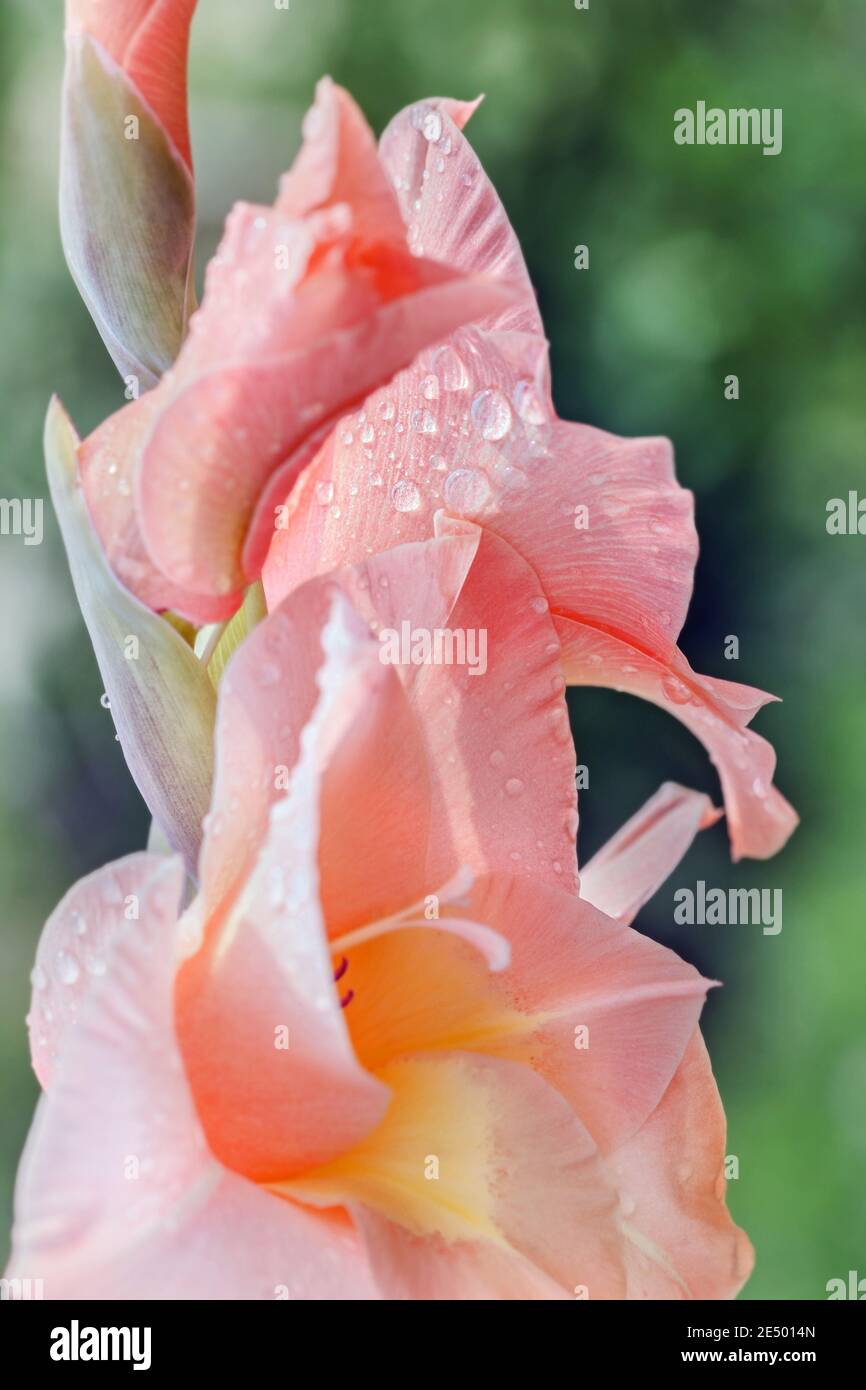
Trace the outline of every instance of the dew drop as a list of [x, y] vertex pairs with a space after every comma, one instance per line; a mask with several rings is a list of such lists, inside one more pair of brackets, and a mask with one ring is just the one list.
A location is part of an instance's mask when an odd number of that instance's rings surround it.
[[72, 985], [78, 980], [80, 972], [77, 960], [67, 952], [62, 950], [57, 953], [55, 960], [55, 967], [57, 976], [61, 983], [68, 985]]
[[546, 414], [541, 396], [534, 382], [528, 379], [523, 379], [516, 383], [513, 393], [513, 401], [518, 414], [525, 423], [532, 425], [540, 425], [546, 422]]
[[688, 704], [691, 698], [691, 693], [684, 683], [672, 675], [664, 675], [661, 684], [663, 694], [674, 704], [683, 705]]
[[448, 475], [444, 485], [444, 499], [449, 509], [463, 516], [474, 516], [481, 512], [493, 495], [489, 479], [479, 469], [455, 469]]
[[396, 511], [403, 513], [415, 512], [421, 505], [421, 494], [416, 484], [409, 479], [402, 479], [393, 486], [391, 493], [391, 498]]
[[494, 388], [481, 391], [473, 400], [471, 410], [473, 422], [483, 438], [494, 442], [500, 440], [506, 436], [512, 424], [512, 414], [510, 406], [502, 393]]
[[463, 390], [468, 386], [469, 380], [465, 365], [459, 353], [451, 345], [446, 345], [437, 350], [433, 358], [433, 370], [439, 378], [445, 391], [452, 392]]
[[522, 780], [516, 777], [507, 779], [505, 786], [505, 792], [510, 797], [515, 797], [520, 795], [524, 789], [524, 784]]
[[318, 501], [322, 506], [327, 506], [333, 501], [334, 493], [334, 486], [332, 481], [321, 481], [316, 484], [315, 492]]
[[385, 421], [389, 421], [394, 418], [396, 411], [393, 401], [387, 399], [379, 403], [378, 412], [380, 418]]
[[43, 990], [47, 987], [48, 981], [47, 976], [41, 966], [36, 965], [31, 972], [30, 979], [34, 988], [39, 991]]

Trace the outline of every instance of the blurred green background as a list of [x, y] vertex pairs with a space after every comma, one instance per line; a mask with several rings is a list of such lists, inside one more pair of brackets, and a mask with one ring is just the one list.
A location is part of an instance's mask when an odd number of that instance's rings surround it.
[[[866, 896], [866, 537], [826, 535], [826, 500], [866, 486], [866, 203], [864, 197], [866, 7], [861, 0], [717, 0], [592, 0], [586, 13], [563, 0], [293, 0], [287, 13], [267, 0], [201, 0], [192, 38], [190, 98], [203, 265], [235, 198], [272, 202], [277, 176], [291, 161], [315, 80], [326, 71], [351, 89], [378, 130], [399, 107], [430, 94], [487, 95], [469, 133], [517, 228], [546, 317], [559, 413], [625, 434], [668, 434], [675, 442], [680, 480], [695, 491], [702, 550], [683, 647], [698, 670], [764, 687], [785, 698], [755, 722], [779, 750], [779, 784], [800, 811], [804, 824], [776, 861], [730, 865], [724, 824], [705, 834], [638, 923], [726, 984], [710, 1000], [704, 1018], [740, 1170], [728, 1199], [757, 1248], [757, 1267], [743, 1297], [823, 1299], [828, 1278], [866, 1271], [864, 923]], [[144, 843], [148, 821], [122, 762], [47, 500], [45, 544], [27, 549], [18, 537], [0, 539], [0, 883], [0, 1254], [4, 1250], [15, 1168], [36, 1096], [23, 1027], [36, 934], [60, 895], [83, 873]], [[56, 213], [58, 99], [62, 67], [62, 3], [4, 0], [0, 12], [0, 117], [3, 129], [0, 285], [6, 325], [0, 341], [3, 496], [46, 496], [39, 438], [49, 393], [58, 391], [83, 434], [121, 403], [121, 386], [65, 270]], [[667, 777], [717, 793], [715, 776], [697, 742], [660, 711], [611, 692], [575, 691], [570, 698], [579, 759], [590, 766], [590, 789], [581, 796], [581, 853], [584, 858]], [[784, 108], [784, 148], [774, 159], [751, 147], [685, 148], [673, 144], [673, 111], [704, 98], [710, 105]], [[750, 926], [674, 928], [672, 891], [695, 882], [784, 889], [784, 931], [773, 938]], [[740, 662], [723, 659], [724, 637], [739, 635]], [[576, 244], [590, 246], [590, 270], [573, 269]], [[740, 400], [724, 400], [723, 378], [739, 375]]]

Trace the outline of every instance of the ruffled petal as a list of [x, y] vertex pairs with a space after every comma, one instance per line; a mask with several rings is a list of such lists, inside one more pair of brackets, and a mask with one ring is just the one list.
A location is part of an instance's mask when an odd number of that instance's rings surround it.
[[516, 329], [544, 336], [535, 296], [518, 240], [500, 200], [462, 130], [481, 101], [464, 102], [446, 98], [432, 98], [403, 109], [387, 126], [380, 140], [381, 159], [391, 178], [414, 249], [469, 273], [491, 275], [514, 283], [519, 292], [517, 302], [489, 320], [486, 326]]
[[721, 781], [733, 857], [769, 858], [782, 847], [798, 823], [795, 811], [772, 783], [777, 758], [769, 742], [746, 728], [758, 709], [775, 698], [753, 688], [696, 674], [673, 643], [663, 641], [657, 633], [647, 642], [588, 623], [567, 610], [553, 610], [562, 645], [564, 669], [570, 684], [604, 686], [639, 696], [666, 710], [686, 726], [706, 747]]
[[[301, 748], [286, 794], [271, 810], [263, 847], [235, 900], [205, 921], [204, 940], [179, 971], [176, 993], [179, 1040], [197, 1105], [211, 1148], [224, 1164], [261, 1182], [283, 1178], [341, 1153], [376, 1125], [387, 1106], [387, 1090], [357, 1063], [345, 1022], [320, 903], [317, 863], [323, 768], [365, 710], [382, 670], [375, 647], [343, 600], [338, 601], [321, 637], [325, 658], [317, 679], [319, 698], [301, 737]], [[212, 818], [208, 828], [207, 850], [218, 852], [223, 828]], [[241, 663], [261, 632], [267, 640], [266, 623], [238, 653]]]
[[580, 895], [609, 916], [627, 926], [682, 859], [699, 830], [714, 824], [722, 813], [714, 808], [708, 797], [673, 783], [665, 783], [580, 870]]
[[572, 1297], [583, 1285], [595, 1299], [623, 1297], [624, 1281], [616, 1197], [592, 1139], [561, 1097], [529, 1068], [498, 1059], [457, 1053], [395, 1062], [382, 1073], [395, 1095], [384, 1123], [350, 1154], [284, 1187], [295, 1197], [327, 1207], [348, 1199], [356, 1209], [379, 1284], [387, 1298], [437, 1298], [450, 1288], [450, 1297]]
[[620, 1189], [626, 1243], [629, 1299], [729, 1299], [735, 1296], [750, 1274], [755, 1257], [747, 1237], [733, 1222], [725, 1204], [725, 1118], [702, 1036], [696, 1030], [681, 1064], [654, 1113], [631, 1140], [608, 1160]]
[[140, 903], [140, 920], [120, 923], [106, 942], [105, 970], [79, 992], [75, 1022], [67, 1017], [49, 1094], [41, 1100], [21, 1164], [16, 1189], [12, 1255], [6, 1278], [41, 1278], [47, 1299], [190, 1299], [363, 1298], [378, 1296], [354, 1233], [347, 1223], [294, 1208], [219, 1166], [207, 1149], [177, 1051], [172, 1018], [176, 914], [183, 878], [181, 863], [139, 855], [92, 878], [84, 891], [88, 899], [114, 893], [119, 880], [134, 891]]

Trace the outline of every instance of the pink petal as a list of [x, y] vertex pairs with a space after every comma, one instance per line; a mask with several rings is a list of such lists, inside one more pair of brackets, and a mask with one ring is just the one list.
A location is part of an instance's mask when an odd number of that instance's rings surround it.
[[[263, 574], [271, 604], [312, 574], [430, 534], [437, 506], [477, 522], [509, 543], [533, 567], [567, 649], [566, 672], [571, 683], [609, 683], [653, 699], [663, 680], [676, 694], [656, 700], [702, 736], [719, 764], [735, 853], [764, 857], [781, 847], [796, 822], [791, 808], [770, 785], [775, 760], [767, 743], [742, 729], [765, 698], [740, 686], [694, 677], [673, 644], [688, 607], [696, 549], [691, 496], [675, 483], [669, 443], [663, 440], [623, 440], [594, 429], [555, 421], [544, 392], [544, 345], [519, 334], [482, 334], [468, 329], [453, 337], [446, 357], [428, 354], [365, 404], [365, 418], [377, 437], [366, 450], [344, 420], [299, 482], [289, 503], [287, 525], [275, 535]], [[683, 679], [699, 683], [694, 708], [683, 705]], [[324, 487], [331, 506], [317, 503]]]
[[534, 294], [519, 243], [496, 192], [461, 130], [480, 102], [460, 102], [445, 98], [432, 98], [404, 109], [388, 125], [380, 140], [381, 158], [395, 189], [405, 223], [410, 230], [410, 243], [418, 250], [467, 273], [490, 275], [513, 283], [520, 293], [517, 302], [492, 318], [486, 326], [517, 329], [544, 336]]
[[125, 71], [164, 126], [185, 163], [191, 169], [191, 159], [186, 108], [186, 74], [189, 31], [197, 0], [66, 0], [67, 33], [85, 32], [94, 37]]
[[39, 940], [31, 979], [33, 990], [28, 1018], [32, 1063], [43, 1089], [50, 1089], [54, 1072], [62, 1059], [79, 1017], [84, 1014], [90, 997], [105, 975], [116, 941], [141, 915], [141, 887], [158, 872], [156, 857], [138, 853], [102, 868], [81, 880], [68, 892], [46, 922]]
[[[575, 830], [577, 825], [574, 750], [570, 735], [555, 629], [533, 572], [515, 552], [485, 529], [443, 516], [439, 519], [440, 541], [398, 546], [335, 576], [359, 611], [378, 633], [445, 629], [486, 641], [486, 669], [473, 676], [468, 665], [399, 666], [427, 744], [430, 764], [436, 771], [427, 864], [428, 892], [452, 872], [456, 860], [482, 872], [493, 867], [535, 875], [571, 888], [576, 882]], [[266, 571], [266, 587], [274, 575]]]
[[[485, 1150], [473, 1160], [483, 1167], [487, 1188], [487, 1217], [498, 1235], [495, 1240], [474, 1233], [470, 1220], [463, 1238], [437, 1235], [437, 1202], [448, 1204], [453, 1182], [459, 1195], [466, 1156], [451, 1150], [448, 1133], [428, 1135], [428, 1152], [436, 1153], [441, 1165], [439, 1181], [427, 1183], [428, 1209], [418, 1214], [430, 1232], [409, 1229], [366, 1201], [354, 1209], [382, 1295], [392, 1299], [571, 1299], [582, 1285], [593, 1299], [624, 1297], [621, 1238], [618, 1226], [615, 1195], [592, 1140], [564, 1100], [526, 1066], [476, 1055], [456, 1053], [436, 1058], [415, 1059], [406, 1066], [427, 1069], [455, 1085], [455, 1108], [467, 1094], [477, 1096], [477, 1109], [485, 1116]], [[410, 1171], [414, 1157], [399, 1155]], [[459, 1129], [459, 1111], [455, 1109], [455, 1129]]]
[[[137, 480], [137, 504], [145, 544], [158, 567], [174, 582], [210, 596], [227, 596], [258, 574], [271, 533], [267, 532], [245, 555], [244, 546], [260, 495], [274, 472], [302, 448], [312, 428], [391, 376], [425, 344], [509, 297], [495, 282], [460, 277], [393, 247], [373, 244], [357, 253], [349, 246], [310, 243], [301, 249], [298, 281], [282, 296], [274, 264], [275, 248], [286, 241], [285, 221], [277, 211], [236, 208], [217, 261], [211, 264], [204, 304], [192, 327], [191, 348], [179, 358], [176, 374], [162, 396], [160, 413], [142, 452]], [[250, 301], [265, 307], [250, 317]], [[230, 349], [220, 341], [228, 331], [233, 339]], [[318, 263], [303, 273], [315, 251]]]
[[747, 1236], [733, 1224], [725, 1204], [725, 1118], [701, 1033], [696, 1030], [681, 1064], [655, 1112], [630, 1141], [611, 1156], [610, 1165], [620, 1187], [626, 1238], [629, 1299], [733, 1299], [750, 1274], [754, 1258]]
[[[240, 1299], [275, 1298], [281, 1285], [295, 1298], [376, 1296], [353, 1233], [341, 1224], [300, 1211], [220, 1168], [208, 1151], [178, 1057], [172, 1021], [175, 915], [183, 879], [181, 863], [140, 855], [102, 873], [112, 895], [120, 878], [140, 899], [140, 920], [121, 923], [107, 938], [106, 973], [90, 979], [73, 1024], [67, 1017], [49, 1094], [41, 1100], [21, 1164], [16, 1191], [12, 1257], [6, 1278], [42, 1278], [46, 1299]], [[88, 881], [86, 897], [100, 896], [99, 875]]]
[[698, 831], [716, 822], [722, 813], [714, 808], [708, 797], [672, 783], [665, 783], [580, 870], [580, 895], [609, 916], [627, 926], [682, 859]]
[[[657, 629], [675, 637], [687, 611], [697, 550], [692, 497], [675, 482], [670, 444], [662, 439], [629, 440], [555, 419], [547, 392], [545, 343], [527, 335], [462, 331], [444, 348], [422, 354], [415, 365], [365, 403], [366, 434], [375, 435], [367, 448], [354, 420], [344, 419], [301, 480], [290, 500], [287, 525], [275, 534], [265, 569], [265, 585], [273, 603], [313, 573], [357, 561], [367, 553], [430, 535], [436, 508], [478, 522], [507, 540], [534, 569], [552, 608], [573, 607], [588, 619], [641, 634]], [[331, 499], [331, 508], [318, 504], [324, 488]]]
[[[383, 671], [375, 647], [341, 599], [321, 636], [326, 658], [317, 680], [321, 694], [303, 734], [288, 793], [271, 812], [267, 836], [250, 876], [234, 900], [206, 923], [204, 945], [182, 965], [177, 984], [178, 1031], [196, 1102], [211, 1148], [225, 1165], [261, 1181], [277, 1181], [340, 1153], [377, 1124], [387, 1105], [387, 1090], [358, 1064], [349, 1039], [320, 903], [317, 860], [323, 767], [358, 719], [362, 720]], [[261, 660], [255, 645], [264, 628], [264, 650], [289, 652], [290, 625], [280, 626], [278, 613], [254, 632], [223, 680], [232, 680], [235, 667]], [[215, 811], [207, 832], [206, 853], [218, 853], [222, 829]], [[281, 643], [267, 641], [280, 633]]]
[[[332, 933], [390, 914], [419, 899], [425, 891], [430, 814], [430, 767], [422, 731], [396, 673], [380, 660], [380, 648], [357, 615], [350, 620], [360, 649], [349, 706], [355, 711], [351, 730], [330, 749], [323, 771], [318, 861], [324, 912]], [[330, 617], [334, 594], [342, 589], [351, 603], [369, 602], [360, 585], [371, 580], [362, 573], [315, 581], [286, 601], [252, 632], [229, 665], [219, 689], [214, 796], [201, 861], [201, 880], [208, 914], [218, 911], [248, 875], [267, 832], [270, 809], [284, 797], [288, 775], [297, 763], [302, 732], [317, 703], [323, 632]], [[419, 554], [413, 567], [390, 563], [382, 570], [434, 601], [424, 612], [431, 621], [443, 612], [438, 585], [458, 591], [475, 545], [471, 542], [433, 543], [437, 555]], [[442, 872], [451, 873], [456, 864], [452, 850]], [[378, 593], [380, 574], [374, 565], [371, 581]]]
[[135, 508], [133, 491], [137, 458], [159, 406], [159, 398], [152, 390], [103, 423], [79, 446], [78, 459], [82, 486], [93, 522], [109, 562], [120, 580], [142, 603], [155, 610], [173, 610], [185, 616], [195, 615], [199, 622], [218, 622], [230, 617], [236, 606], [236, 596], [206, 599], [170, 581], [156, 568], [144, 545]]
[[281, 179], [276, 208], [289, 217], [301, 218], [335, 203], [348, 203], [354, 210], [354, 230], [356, 235], [402, 241], [404, 233], [400, 210], [378, 153], [374, 136], [361, 111], [347, 91], [325, 76], [317, 85], [315, 102], [304, 119], [304, 142], [292, 167]]
[[563, 646], [564, 667], [570, 684], [610, 686], [644, 698], [668, 711], [701, 740], [717, 769], [722, 784], [733, 857], [766, 858], [780, 850], [799, 820], [791, 806], [772, 784], [776, 760], [772, 747], [762, 737], [745, 729], [758, 710], [774, 697], [749, 687], [695, 674], [673, 642], [664, 641], [657, 632], [645, 641], [583, 621], [581, 614], [556, 608], [557, 627]]
[[536, 1026], [531, 1051], [533, 1065], [566, 1097], [604, 1153], [633, 1134], [657, 1106], [679, 1064], [700, 1015], [708, 982], [675, 954], [644, 936], [605, 917], [586, 901], [528, 880], [497, 875], [478, 881], [463, 912], [499, 931], [512, 946], [510, 967], [490, 982]]

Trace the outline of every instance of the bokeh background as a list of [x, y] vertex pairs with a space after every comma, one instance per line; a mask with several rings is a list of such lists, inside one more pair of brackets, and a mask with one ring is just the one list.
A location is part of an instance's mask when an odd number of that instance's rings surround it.
[[[488, 95], [469, 131], [519, 233], [548, 324], [559, 413], [625, 434], [667, 433], [675, 442], [680, 480], [695, 491], [702, 550], [683, 647], [698, 670], [759, 685], [784, 697], [755, 721], [779, 749], [779, 785], [800, 809], [803, 825], [776, 861], [730, 865], [723, 824], [704, 834], [638, 923], [725, 984], [711, 996], [704, 1018], [741, 1174], [729, 1187], [730, 1206], [757, 1246], [757, 1268], [742, 1297], [822, 1299], [828, 1278], [866, 1271], [864, 948], [866, 888], [866, 537], [826, 535], [826, 500], [866, 486], [866, 201], [864, 195], [866, 9], [861, 0], [723, 0], [593, 0], [585, 13], [566, 0], [295, 0], [286, 13], [267, 0], [201, 0], [191, 42], [191, 108], [203, 266], [234, 199], [269, 201], [297, 146], [301, 118], [317, 77], [327, 71], [353, 91], [378, 130], [400, 106], [431, 94]], [[0, 538], [0, 1254], [4, 1253], [15, 1168], [36, 1097], [23, 1028], [36, 935], [58, 898], [82, 873], [144, 844], [148, 820], [122, 761], [47, 499], [44, 545]], [[4, 0], [0, 9], [0, 300], [1, 494], [47, 498], [39, 440], [49, 393], [59, 392], [83, 434], [121, 403], [119, 381], [64, 268], [56, 217], [58, 96], [62, 67], [62, 0]], [[716, 780], [700, 746], [658, 710], [611, 692], [571, 692], [579, 760], [590, 765], [590, 789], [581, 795], [581, 853], [587, 855], [667, 777], [716, 793]], [[673, 144], [673, 111], [701, 100], [721, 106], [783, 107], [784, 148], [774, 159], [751, 147], [685, 148]], [[752, 927], [673, 927], [673, 888], [708, 883], [784, 890], [784, 928], [773, 938]], [[590, 270], [573, 269], [576, 244], [590, 246]], [[739, 375], [740, 400], [724, 400], [723, 378]], [[726, 635], [740, 637], [740, 661], [724, 660]]]

